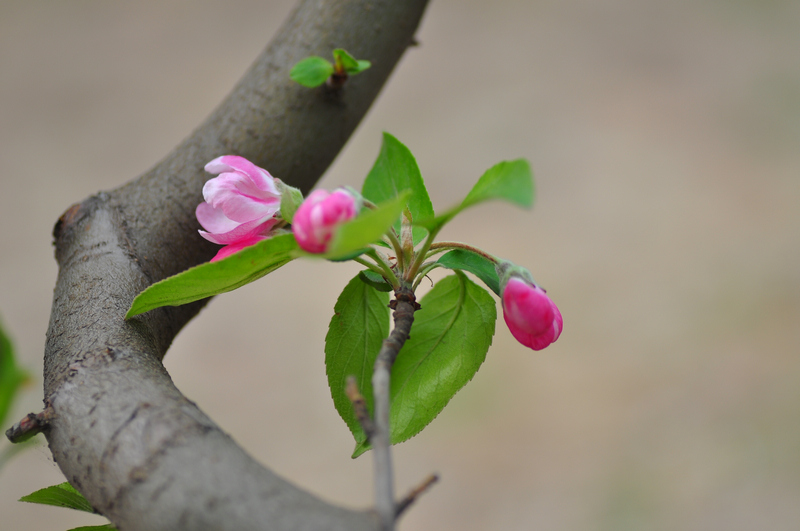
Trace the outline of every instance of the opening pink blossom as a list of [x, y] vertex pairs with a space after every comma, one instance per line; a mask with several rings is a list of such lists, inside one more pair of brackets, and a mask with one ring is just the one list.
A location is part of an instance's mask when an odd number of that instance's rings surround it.
[[270, 230], [278, 221], [276, 215], [280, 209], [281, 196], [274, 179], [268, 172], [242, 157], [231, 155], [217, 157], [205, 166], [205, 170], [218, 176], [207, 181], [203, 188], [204, 203], [199, 204], [196, 210], [196, 217], [204, 230], [199, 231], [202, 237], [214, 243], [226, 246], [211, 260], [216, 261], [226, 257], [233, 253], [268, 237]]

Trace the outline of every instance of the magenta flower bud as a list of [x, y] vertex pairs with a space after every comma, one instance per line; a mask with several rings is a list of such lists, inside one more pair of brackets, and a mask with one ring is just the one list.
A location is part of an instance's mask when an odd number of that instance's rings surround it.
[[511, 276], [505, 285], [502, 292], [502, 303], [505, 321], [513, 336], [522, 344], [534, 350], [541, 350], [557, 340], [563, 328], [563, 318], [557, 307], [547, 295], [544, 290], [534, 284], [529, 283], [519, 276]]
[[271, 229], [278, 221], [276, 215], [280, 210], [280, 193], [273, 177], [265, 170], [255, 165], [243, 157], [229, 155], [216, 158], [206, 165], [205, 170], [218, 176], [207, 181], [203, 188], [204, 202], [197, 206], [196, 217], [204, 229], [199, 231], [202, 237], [214, 243], [225, 246], [211, 261], [216, 261], [267, 238]]
[[346, 190], [338, 189], [331, 193], [321, 188], [311, 193], [303, 202], [296, 211], [292, 220], [292, 229], [299, 246], [304, 250], [310, 253], [324, 253], [337, 227], [346, 221], [355, 217], [359, 209], [359, 200]]

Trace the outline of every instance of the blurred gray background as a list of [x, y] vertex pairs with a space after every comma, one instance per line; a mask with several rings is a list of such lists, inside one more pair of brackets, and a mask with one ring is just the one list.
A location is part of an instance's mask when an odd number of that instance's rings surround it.
[[[395, 450], [399, 491], [404, 492], [435, 470], [443, 479], [401, 522], [404, 530], [800, 530], [800, 3], [780, 0], [432, 1], [418, 36], [421, 46], [410, 49], [369, 115], [320, 184], [359, 186], [378, 152], [381, 130], [392, 132], [415, 153], [437, 208], [458, 202], [484, 170], [501, 160], [526, 156], [536, 172], [538, 202], [531, 213], [495, 202], [470, 210], [446, 229], [443, 238], [464, 240], [529, 267], [562, 310], [566, 327], [559, 342], [539, 353], [517, 345], [501, 321], [483, 369], [427, 430]], [[14, 419], [41, 407], [41, 360], [56, 270], [49, 231], [69, 204], [122, 183], [147, 170], [206, 117], [263, 48], [291, 8], [291, 1], [60, 1], [1, 1], [0, 12], [0, 316], [15, 340], [22, 362], [38, 376], [13, 411]], [[179, 336], [164, 362], [178, 386], [260, 461], [327, 500], [357, 507], [372, 503], [370, 456], [351, 461], [352, 438], [332, 406], [323, 365], [324, 335], [338, 292], [358, 269], [354, 264], [296, 262], [246, 288], [217, 298]], [[104, 521], [99, 517], [15, 502], [24, 493], [64, 480], [42, 444], [16, 458], [0, 474], [0, 528], [57, 531]]]

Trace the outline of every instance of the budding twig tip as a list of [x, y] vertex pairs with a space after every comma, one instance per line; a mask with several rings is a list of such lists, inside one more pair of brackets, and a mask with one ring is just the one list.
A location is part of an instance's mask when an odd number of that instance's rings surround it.
[[21, 420], [15, 424], [5, 432], [7, 438], [13, 443], [21, 443], [44, 431], [50, 427], [50, 422], [54, 416], [54, 412], [51, 406], [47, 406], [43, 411], [37, 414], [30, 413]]

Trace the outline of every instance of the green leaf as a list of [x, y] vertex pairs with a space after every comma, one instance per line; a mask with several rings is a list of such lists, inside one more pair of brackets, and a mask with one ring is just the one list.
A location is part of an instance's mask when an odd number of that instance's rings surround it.
[[[376, 162], [366, 178], [362, 191], [363, 196], [373, 202], [378, 203], [395, 197], [405, 190], [412, 191], [407, 204], [413, 220], [422, 220], [434, 217], [433, 207], [416, 161], [408, 148], [388, 133], [384, 133], [382, 147]], [[414, 244], [418, 243], [425, 237], [426, 231], [420, 227], [414, 227]], [[395, 228], [399, 233], [400, 227], [400, 221], [395, 222]]]
[[348, 71], [349, 74], [354, 75], [359, 73], [371, 67], [371, 62], [367, 60], [358, 60], [356, 67], [349, 70]]
[[364, 211], [352, 220], [338, 227], [329, 245], [326, 253], [318, 256], [329, 259], [338, 259], [345, 256], [351, 256], [356, 251], [364, 249], [369, 245], [381, 239], [399, 217], [407, 201], [408, 193], [404, 192], [396, 197], [392, 197], [380, 204], [373, 210]]
[[335, 70], [339, 71], [343, 70], [348, 71], [353, 68], [357, 68], [358, 61], [344, 49], [338, 48], [333, 50], [334, 64]]
[[391, 284], [381, 275], [371, 270], [367, 269], [360, 272], [359, 277], [361, 281], [375, 289], [382, 292], [389, 292], [393, 289]]
[[291, 79], [300, 84], [309, 88], [313, 88], [322, 85], [334, 72], [334, 66], [327, 60], [318, 56], [310, 56], [300, 61], [291, 69], [290, 74]]
[[126, 319], [162, 306], [178, 306], [233, 290], [256, 280], [284, 265], [301, 254], [293, 234], [285, 233], [260, 242], [219, 261], [205, 263], [151, 285], [135, 298], [130, 309], [126, 315]]
[[[402, 442], [417, 434], [439, 414], [449, 401], [475, 374], [484, 360], [494, 333], [497, 314], [494, 300], [485, 290], [468, 279], [463, 273], [456, 271], [455, 275], [443, 279], [420, 301], [421, 309], [416, 314], [409, 338], [403, 347], [392, 369], [391, 382], [390, 425], [392, 444]], [[354, 453], [354, 457], [369, 449], [367, 442], [359, 442]]]
[[345, 50], [339, 48], [333, 50], [333, 54], [335, 61], [335, 68], [338, 66], [349, 74], [354, 75], [359, 73], [367, 69], [371, 66], [371, 62], [364, 60], [357, 60]]
[[388, 294], [377, 291], [363, 282], [358, 274], [346, 286], [336, 302], [325, 341], [325, 359], [328, 382], [335, 407], [351, 431], [357, 443], [364, 443], [366, 437], [353, 411], [352, 405], [345, 393], [345, 387], [347, 376], [354, 376], [370, 411], [372, 410], [373, 400], [371, 379], [375, 360], [381, 347], [382, 341], [389, 335], [389, 323]]
[[524, 159], [500, 162], [485, 172], [461, 204], [462, 209], [490, 199], [502, 199], [525, 208], [532, 207], [534, 199], [534, 189], [532, 173], [528, 161]]
[[447, 268], [454, 270], [461, 270], [469, 272], [473, 274], [483, 281], [494, 293], [500, 296], [499, 278], [494, 263], [490, 260], [480, 255], [464, 250], [456, 249], [445, 254], [437, 260], [437, 263]]
[[21, 386], [29, 380], [29, 375], [17, 365], [14, 352], [13, 346], [10, 339], [6, 334], [0, 322], [0, 425], [5, 425], [5, 421], [15, 397], [16, 397]]
[[281, 201], [280, 208], [281, 216], [286, 222], [291, 223], [294, 214], [297, 210], [304, 199], [302, 192], [298, 189], [290, 186], [276, 179], [281, 196]]
[[75, 489], [67, 482], [61, 484], [41, 489], [19, 499], [19, 501], [55, 506], [63, 507], [91, 513], [96, 513], [88, 501]]
[[106, 525], [90, 526], [83, 526], [76, 528], [71, 529], [67, 531], [115, 531], [118, 529], [111, 524], [104, 524]]
[[500, 162], [485, 172], [471, 190], [461, 204], [434, 218], [420, 219], [417, 224], [433, 232], [437, 231], [456, 215], [465, 209], [476, 204], [492, 199], [501, 199], [529, 209], [533, 204], [535, 194], [533, 176], [529, 163], [524, 159]]

